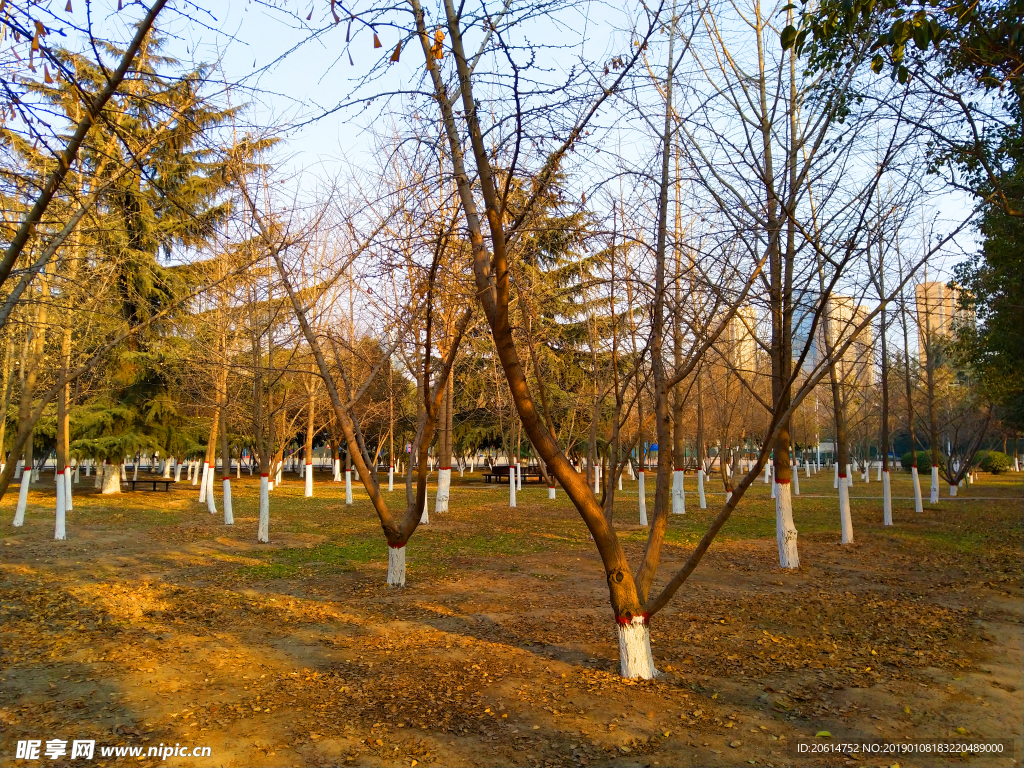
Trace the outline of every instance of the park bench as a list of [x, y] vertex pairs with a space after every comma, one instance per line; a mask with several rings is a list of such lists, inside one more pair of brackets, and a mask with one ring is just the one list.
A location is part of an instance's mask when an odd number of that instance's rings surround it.
[[138, 479], [121, 480], [122, 483], [126, 483], [131, 485], [131, 490], [135, 492], [137, 484], [145, 484], [152, 483], [152, 490], [156, 492], [158, 483], [162, 483], [164, 486], [163, 491], [169, 491], [169, 486], [175, 483], [174, 479], [153, 478], [140, 478]]
[[[490, 483], [493, 479], [495, 482], [508, 481], [510, 469], [508, 465], [499, 465], [482, 474], [485, 482]], [[538, 483], [543, 481], [543, 477], [538, 466], [521, 466], [522, 482], [529, 482], [534, 479]]]

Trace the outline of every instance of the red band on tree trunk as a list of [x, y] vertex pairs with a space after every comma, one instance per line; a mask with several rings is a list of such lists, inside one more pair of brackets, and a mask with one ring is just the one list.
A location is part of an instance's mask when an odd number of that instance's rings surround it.
[[393, 543], [389, 541], [388, 544], [389, 548], [396, 549], [400, 549], [405, 547], [408, 541], [403, 541], [399, 543]]
[[[616, 617], [616, 620], [619, 625], [626, 626], [632, 625], [633, 619], [637, 617], [631, 615], [627, 618], [626, 616], [620, 616]], [[645, 613], [642, 613], [637, 616], [642, 619], [642, 624], [645, 626], [649, 625], [649, 614]]]
[[838, 478], [843, 479], [844, 479], [848, 476], [846, 474], [840, 473], [839, 475], [838, 473]]
[[791, 481], [788, 479], [776, 479], [776, 483], [779, 484], [789, 484]]
[[449, 471], [453, 468], [450, 466], [446, 467], [440, 467], [439, 470], [442, 471], [447, 470]]
[[262, 473], [261, 476], [262, 477], [266, 478], [270, 476], [269, 475], [268, 473]]

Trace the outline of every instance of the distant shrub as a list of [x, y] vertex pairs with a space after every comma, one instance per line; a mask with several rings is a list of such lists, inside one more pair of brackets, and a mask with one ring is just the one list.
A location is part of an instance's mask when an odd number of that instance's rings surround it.
[[[921, 450], [916, 453], [917, 458], [916, 461], [919, 470], [923, 468], [930, 468], [931, 460], [929, 452]], [[901, 464], [904, 470], [909, 471], [913, 465], [914, 452], [906, 452], [901, 458]]]
[[976, 462], [980, 469], [991, 474], [1000, 474], [1009, 470], [1012, 465], [1012, 459], [1007, 455], [999, 451], [987, 451], [982, 453], [976, 458]]

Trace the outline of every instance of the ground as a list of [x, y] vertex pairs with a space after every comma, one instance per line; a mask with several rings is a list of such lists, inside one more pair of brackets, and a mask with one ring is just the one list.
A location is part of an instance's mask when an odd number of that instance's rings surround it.
[[[271, 495], [271, 544], [256, 544], [256, 480], [233, 484], [236, 525], [228, 527], [198, 504], [196, 488], [99, 496], [83, 481], [68, 519], [68, 541], [53, 542], [52, 484], [32, 491], [25, 527], [11, 528], [16, 493], [7, 494], [1, 507], [3, 620], [0, 765], [407, 766], [1020, 765], [1022, 742], [1022, 475], [991, 476], [915, 516], [906, 475], [895, 476], [894, 527], [881, 526], [880, 483], [853, 486], [854, 545], [841, 546], [831, 472], [801, 480], [803, 495], [794, 499], [802, 568], [779, 570], [769, 486], [756, 482], [693, 576], [652, 623], [653, 652], [661, 674], [655, 682], [635, 683], [617, 677], [618, 649], [600, 562], [588, 533], [562, 492], [554, 503], [540, 485], [524, 488], [510, 511], [505, 488], [486, 485], [476, 475], [453, 479], [451, 510], [418, 530], [408, 545], [408, 588], [386, 588], [387, 548], [364, 492], [347, 508], [342, 487], [318, 472], [315, 498], [305, 500], [296, 475]], [[876, 738], [1009, 741], [1002, 757], [814, 756], [796, 751], [797, 742], [835, 743]], [[685, 516], [671, 518], [661, 578], [680, 565], [724, 498], [711, 494], [708, 511], [698, 510], [691, 476]], [[96, 739], [96, 760], [15, 760], [17, 741]], [[634, 564], [645, 539], [636, 521], [636, 484], [628, 481], [616, 505], [616, 520]], [[210, 758], [144, 757], [149, 746], [210, 746]], [[143, 746], [143, 758], [101, 757], [100, 746]], [[388, 496], [391, 505], [404, 504], [404, 489]]]

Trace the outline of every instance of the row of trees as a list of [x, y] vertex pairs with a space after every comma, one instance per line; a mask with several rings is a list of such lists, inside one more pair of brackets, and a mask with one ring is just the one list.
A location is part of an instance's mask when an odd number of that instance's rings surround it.
[[[941, 170], [968, 161], [950, 150], [1012, 118], [1012, 113], [963, 101], [973, 85], [964, 73], [938, 87], [928, 74], [953, 54], [941, 46], [918, 57], [919, 77], [889, 83], [873, 75], [872, 28], [843, 38], [844, 56], [826, 55], [837, 42], [819, 32], [808, 62], [772, 24], [794, 8], [680, 3], [642, 8], [611, 41], [613, 53], [554, 80], [560, 48], [530, 43], [523, 29], [574, 10], [558, 3], [467, 9], [445, 0], [436, 19], [415, 0], [406, 6], [368, 5], [351, 13], [357, 28], [401, 30], [401, 41], [357, 82], [351, 101], [389, 115], [368, 165], [327, 183], [283, 170], [275, 131], [248, 126], [212, 67], [186, 68], [165, 54], [154, 24], [167, 9], [157, 0], [139, 21], [127, 46], [96, 46], [92, 57], [45, 44], [52, 22], [39, 7], [12, 5], [3, 21], [44, 70], [3, 81], [14, 105], [4, 127], [3, 206], [9, 244], [0, 267], [3, 331], [3, 425], [11, 434], [0, 494], [6, 493], [20, 458], [31, 468], [37, 449], [58, 455], [57, 536], [62, 539], [73, 455], [116, 465], [140, 451], [203, 460], [200, 494], [214, 512], [213, 476], [220, 454], [225, 522], [231, 524], [230, 472], [246, 450], [261, 472], [259, 541], [269, 541], [270, 494], [288, 453], [302, 449], [307, 495], [312, 495], [312, 452], [326, 441], [335, 453], [335, 476], [363, 482], [389, 548], [388, 584], [404, 585], [406, 544], [425, 521], [430, 463], [438, 467], [437, 511], [447, 509], [452, 462], [484, 445], [535, 458], [550, 488], [562, 487], [587, 525], [604, 564], [625, 676], [654, 676], [648, 623], [685, 583], [751, 484], [771, 463], [781, 566], [799, 565], [791, 491], [795, 462], [829, 433], [835, 446], [843, 541], [853, 541], [845, 472], [875, 446], [883, 461], [886, 523], [891, 523], [888, 456], [898, 428], [932, 451], [934, 501], [943, 441], [947, 481], [957, 484], [998, 414], [991, 354], [984, 365], [942, 339], [927, 339], [921, 365], [911, 351], [907, 299], [923, 266], [944, 253], [973, 219], [920, 224], [944, 186]], [[727, 499], [680, 571], [658, 577], [668, 515], [681, 510], [688, 443], [702, 484], [714, 453]], [[615, 529], [614, 504], [621, 473], [632, 472], [652, 441], [658, 445], [650, 533], [639, 563], [630, 563]], [[406, 456], [404, 504], [383, 492], [377, 466]], [[998, 194], [979, 194], [987, 216], [1017, 217], [1001, 180]], [[388, 88], [403, 53], [419, 62], [402, 74], [415, 88]], [[330, 16], [316, 36], [337, 34]]]

